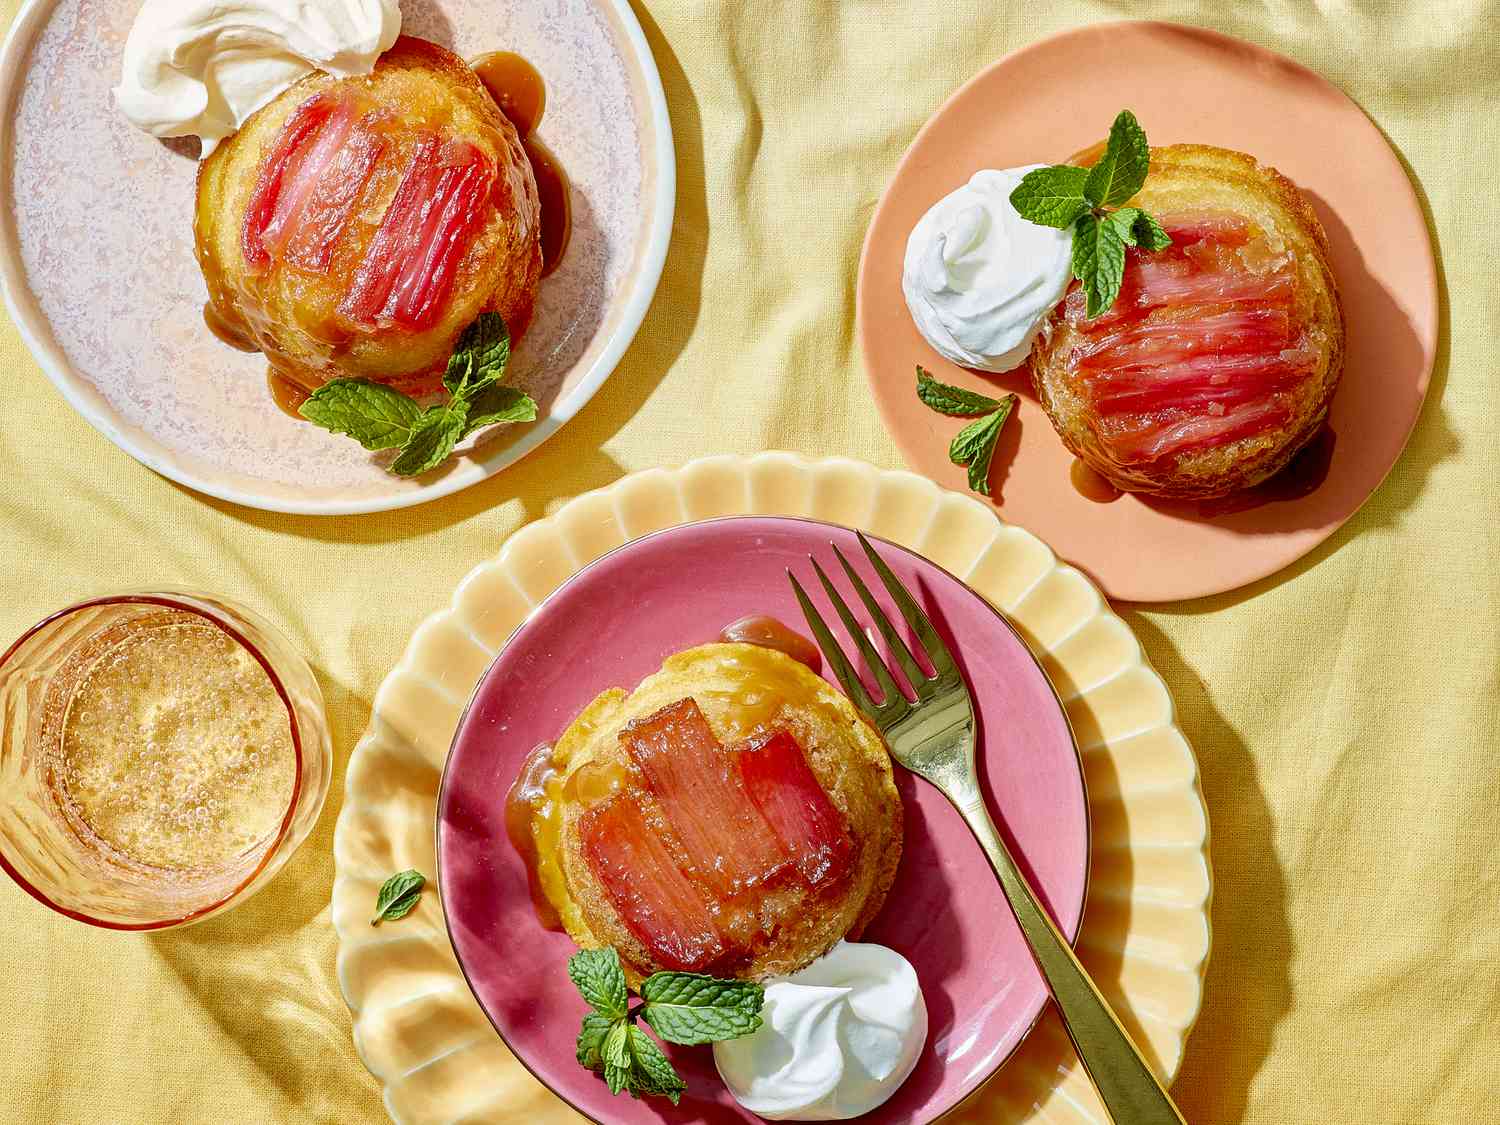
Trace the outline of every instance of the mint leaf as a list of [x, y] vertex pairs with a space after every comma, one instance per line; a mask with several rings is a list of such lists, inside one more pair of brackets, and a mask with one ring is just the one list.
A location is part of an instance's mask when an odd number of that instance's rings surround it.
[[1068, 165], [1055, 165], [1031, 170], [1025, 175], [1009, 197], [1011, 204], [1023, 218], [1039, 224], [1064, 229], [1091, 207], [1083, 189], [1089, 175], [1089, 170]]
[[1086, 313], [1089, 318], [1097, 317], [1111, 306], [1121, 287], [1125, 258], [1125, 243], [1117, 227], [1106, 217], [1101, 220], [1090, 213], [1079, 218], [1075, 226], [1072, 253], [1072, 272], [1083, 284], [1087, 298]]
[[1135, 246], [1137, 241], [1136, 230], [1136, 222], [1144, 213], [1139, 208], [1126, 207], [1110, 212], [1104, 217], [1103, 221], [1113, 225], [1117, 233], [1126, 246]]
[[398, 476], [415, 477], [436, 468], [449, 458], [464, 429], [467, 405], [462, 398], [454, 398], [448, 404], [431, 407], [418, 418], [399, 456], [390, 466], [390, 471]]
[[1018, 401], [1018, 396], [1013, 393], [1005, 396], [994, 412], [966, 426], [955, 436], [949, 450], [950, 460], [955, 464], [968, 467], [968, 484], [971, 490], [986, 496], [992, 495], [989, 480], [991, 464], [1000, 433]]
[[998, 401], [983, 395], [937, 381], [919, 364], [916, 369], [917, 375], [917, 395], [923, 403], [940, 413], [952, 416], [973, 416], [991, 411], [1000, 405]]
[[[631, 1069], [629, 1065], [622, 1066], [605, 1060], [603, 1071], [604, 1077], [611, 1094], [618, 1095], [622, 1090], [630, 1089]], [[623, 1023], [615, 1026], [621, 1028], [627, 1026]]]
[[987, 439], [981, 446], [968, 466], [967, 482], [970, 490], [985, 496], [991, 496], [990, 476], [993, 457], [999, 434], [1011, 411], [1007, 409], [996, 413], [992, 427], [988, 430]]
[[978, 455], [984, 445], [991, 440], [997, 428], [995, 421], [996, 414], [992, 413], [966, 426], [957, 433], [950, 444], [949, 452], [950, 460], [954, 465], [967, 466]]
[[697, 1009], [710, 1008], [730, 1008], [753, 1012], [761, 1011], [764, 996], [762, 986], [756, 982], [734, 979], [722, 979], [691, 972], [662, 971], [654, 973], [645, 980], [640, 991], [643, 1000], [652, 1005], [685, 1007]]
[[323, 384], [299, 406], [299, 415], [331, 432], [346, 434], [356, 439], [368, 450], [377, 450], [399, 447], [405, 443], [422, 412], [421, 406], [412, 398], [390, 387], [366, 379], [336, 379]]
[[1146, 250], [1153, 252], [1163, 250], [1172, 244], [1172, 239], [1155, 218], [1144, 211], [1140, 211], [1133, 224], [1134, 244]]
[[644, 1002], [640, 1015], [662, 1039], [673, 1043], [693, 1045], [733, 1039], [752, 1033], [762, 1025], [763, 988], [755, 982], [717, 979], [700, 974], [680, 972], [657, 972], [644, 982], [641, 993]]
[[1084, 189], [1090, 175], [1088, 170], [1067, 165], [1055, 165], [1029, 171], [1009, 196], [1011, 204], [1023, 218], [1038, 224], [1065, 229], [1091, 208]]
[[682, 1092], [686, 1090], [686, 1085], [662, 1050], [638, 1027], [630, 1025], [628, 1035], [628, 1043], [632, 1064], [631, 1092], [669, 1097], [673, 1105], [678, 1104]]
[[595, 1011], [611, 1020], [622, 1019], [627, 1015], [628, 995], [625, 977], [617, 951], [611, 947], [593, 950], [581, 950], [570, 958], [567, 965], [568, 975], [584, 999]]
[[1104, 154], [1088, 173], [1082, 192], [1094, 207], [1115, 206], [1123, 203], [1135, 195], [1144, 184], [1149, 167], [1150, 153], [1145, 133], [1130, 110], [1122, 110], [1112, 124]]
[[469, 409], [462, 436], [466, 437], [481, 428], [498, 423], [513, 423], [534, 421], [538, 413], [536, 404], [528, 395], [514, 388], [500, 384], [493, 384], [481, 390], [469, 400]]
[[629, 1071], [631, 1064], [628, 1033], [631, 1026], [627, 1020], [622, 1018], [613, 1022], [601, 1045], [600, 1054], [607, 1068], [611, 1066]]
[[450, 394], [470, 396], [503, 377], [509, 359], [510, 339], [503, 318], [496, 312], [481, 313], [460, 335], [448, 362], [443, 381]]
[[1137, 246], [1148, 251], [1158, 251], [1172, 244], [1171, 238], [1153, 217], [1139, 208], [1123, 207], [1109, 213], [1107, 219], [1116, 229], [1123, 241], [1130, 246]]
[[601, 1045], [600, 1052], [604, 1066], [604, 1077], [612, 1095], [630, 1087], [633, 1066], [629, 1043], [630, 1024], [626, 1019], [620, 1019], [612, 1024]]
[[397, 920], [409, 914], [419, 901], [426, 881], [425, 877], [413, 868], [390, 876], [378, 890], [375, 915], [371, 920], [371, 926], [376, 926], [382, 921]]
[[584, 1016], [576, 1047], [577, 1061], [589, 1070], [602, 1071], [604, 1064], [602, 1056], [602, 1047], [605, 1039], [616, 1022], [607, 1016], [591, 1011]]

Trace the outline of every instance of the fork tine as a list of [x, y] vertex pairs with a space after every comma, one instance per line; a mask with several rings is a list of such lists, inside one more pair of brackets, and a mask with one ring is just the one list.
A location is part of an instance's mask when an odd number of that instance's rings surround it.
[[805, 618], [822, 652], [846, 693], [861, 711], [872, 714], [877, 709], [866, 689], [793, 573], [788, 569], [787, 574]]
[[838, 614], [846, 630], [876, 679], [882, 691], [882, 706], [894, 704], [905, 699], [894, 679], [881, 657], [816, 559], [812, 559], [812, 564], [830, 601]]
[[862, 532], [856, 532], [859, 541], [885, 587], [897, 605], [907, 623], [923, 646], [936, 674], [940, 675], [957, 670], [951, 654], [926, 614], [880, 556], [876, 552]]
[[914, 657], [905, 641], [895, 629], [888, 616], [872, 596], [864, 582], [837, 546], [832, 546], [846, 575], [914, 690], [928, 678]]

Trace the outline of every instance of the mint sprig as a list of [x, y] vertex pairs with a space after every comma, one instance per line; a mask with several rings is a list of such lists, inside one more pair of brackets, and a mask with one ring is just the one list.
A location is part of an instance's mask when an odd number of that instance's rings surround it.
[[1139, 208], [1120, 206], [1140, 192], [1149, 171], [1150, 151], [1146, 136], [1133, 114], [1125, 109], [1113, 121], [1104, 153], [1090, 170], [1060, 164], [1028, 172], [1009, 197], [1020, 216], [1035, 223], [1073, 231], [1072, 274], [1084, 285], [1087, 317], [1097, 317], [1112, 307], [1122, 285], [1126, 246], [1135, 246], [1154, 253], [1172, 244], [1169, 236], [1154, 218]]
[[1019, 400], [1017, 394], [1009, 393], [999, 400], [938, 381], [919, 365], [917, 369], [917, 395], [922, 402], [938, 412], [951, 416], [980, 417], [959, 431], [950, 445], [949, 456], [954, 464], [967, 468], [969, 489], [986, 496], [991, 496], [990, 471], [999, 435]]
[[568, 962], [568, 974], [592, 1010], [584, 1016], [576, 1045], [577, 1062], [600, 1075], [614, 1095], [625, 1091], [635, 1099], [645, 1095], [664, 1096], [677, 1105], [686, 1086], [662, 1050], [636, 1022], [639, 1017], [666, 1042], [695, 1045], [737, 1038], [755, 1032], [762, 1024], [763, 987], [754, 982], [719, 979], [696, 973], [658, 972], [645, 979], [641, 988], [642, 1002], [631, 1008], [621, 961], [615, 948], [577, 952]]
[[414, 398], [386, 385], [363, 379], [334, 379], [315, 390], [298, 410], [303, 417], [334, 433], [348, 434], [370, 450], [399, 449], [399, 453], [388, 469], [397, 476], [414, 477], [433, 470], [448, 460], [457, 444], [481, 428], [500, 423], [530, 422], [537, 417], [537, 406], [529, 396], [503, 383], [510, 354], [510, 338], [502, 318], [494, 312], [482, 313], [459, 337], [442, 379], [449, 396], [448, 401], [423, 408]]

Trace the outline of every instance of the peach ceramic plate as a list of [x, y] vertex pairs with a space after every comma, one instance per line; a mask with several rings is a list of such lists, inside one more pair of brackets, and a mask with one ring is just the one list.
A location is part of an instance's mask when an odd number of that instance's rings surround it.
[[138, 0], [29, 0], [13, 25], [0, 57], [0, 277], [11, 316], [39, 364], [71, 405], [112, 441], [155, 471], [197, 490], [249, 506], [287, 512], [343, 514], [403, 507], [454, 492], [498, 472], [544, 441], [576, 413], [611, 373], [641, 322], [661, 274], [675, 204], [675, 161], [665, 99], [653, 57], [627, 0], [568, 0], [546, 5], [497, 5], [478, 0], [402, 0], [404, 29], [470, 57], [501, 48], [523, 54], [547, 83], [547, 108], [537, 134], [557, 156], [571, 183], [572, 238], [559, 266], [542, 284], [534, 322], [512, 358], [511, 373], [538, 401], [541, 417], [532, 425], [494, 428], [448, 466], [413, 482], [394, 477], [356, 443], [285, 415], [270, 399], [263, 357], [232, 350], [207, 331], [201, 314], [206, 292], [194, 258], [192, 228], [197, 141], [162, 143], [133, 128], [114, 108], [111, 91]]
[[[1001, 437], [992, 476], [995, 506], [1005, 518], [1033, 530], [1118, 600], [1167, 602], [1230, 590], [1277, 571], [1311, 550], [1348, 519], [1380, 484], [1403, 448], [1423, 404], [1438, 342], [1438, 305], [1433, 251], [1422, 209], [1397, 155], [1357, 105], [1328, 81], [1286, 57], [1214, 32], [1169, 23], [1127, 22], [1092, 26], [1058, 35], [1004, 57], [958, 90], [916, 136], [876, 212], [864, 246], [857, 297], [858, 334], [878, 410], [910, 466], [947, 487], [965, 488], [964, 470], [950, 464], [945, 451], [960, 423], [927, 410], [914, 395], [914, 365], [921, 364], [946, 381], [985, 391], [1017, 390], [1023, 401]], [[926, 209], [982, 168], [1061, 161], [1101, 138], [1119, 109], [1133, 109], [1154, 145], [1197, 141], [1245, 151], [1285, 173], [1308, 195], [1329, 235], [1346, 317], [1348, 354], [1329, 420], [1336, 439], [1327, 479], [1309, 495], [1214, 517], [1193, 506], [1147, 502], [1128, 495], [1106, 504], [1087, 499], [1070, 484], [1071, 460], [1037, 402], [1022, 371], [992, 378], [943, 361], [921, 338], [905, 306], [900, 281], [906, 238]]]
[[[647, 470], [579, 498], [512, 535], [496, 557], [470, 572], [448, 606], [423, 623], [376, 695], [370, 725], [351, 756], [334, 844], [336, 869], [331, 912], [339, 940], [338, 971], [360, 1056], [383, 1087], [386, 1107], [401, 1123], [508, 1120], [546, 1123], [582, 1120], [510, 1055], [466, 985], [449, 943], [438, 894], [429, 894], [403, 922], [374, 929], [367, 922], [378, 886], [391, 873], [411, 866], [433, 876], [437, 787], [460, 715], [495, 654], [540, 603], [588, 563], [640, 536], [691, 521], [746, 514], [806, 517], [861, 528], [918, 552], [957, 576], [1005, 613], [1040, 659], [1068, 712], [1087, 780], [1092, 845], [1088, 897], [1078, 944], [1082, 958], [1163, 1075], [1175, 1075], [1198, 1006], [1209, 943], [1207, 825], [1192, 752], [1175, 725], [1171, 700], [1131, 632], [1086, 579], [1028, 532], [997, 520], [988, 506], [913, 475], [841, 459], [817, 461], [772, 454], [704, 459], [677, 470]], [[1097, 1123], [1107, 1119], [1055, 1015], [1048, 1010], [996, 1077], [953, 1114], [955, 1121]]]

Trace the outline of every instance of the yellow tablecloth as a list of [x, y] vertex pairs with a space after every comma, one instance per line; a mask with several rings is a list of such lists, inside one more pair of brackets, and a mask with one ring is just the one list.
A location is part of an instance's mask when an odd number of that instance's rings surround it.
[[1245, 592], [1127, 616], [1172, 688], [1200, 762], [1214, 830], [1214, 945], [1204, 1009], [1175, 1091], [1193, 1123], [1456, 1123], [1500, 1120], [1494, 1097], [1500, 1046], [1500, 614], [1498, 372], [1500, 288], [1493, 247], [1500, 157], [1500, 4], [1373, 5], [1021, 4], [952, 0], [946, 4], [662, 2], [638, 9], [663, 74], [677, 140], [679, 191], [672, 245], [657, 300], [619, 371], [561, 436], [495, 480], [415, 510], [345, 519], [296, 518], [245, 510], [195, 495], [143, 469], [71, 412], [0, 316], [0, 357], [8, 387], [0, 413], [1, 635], [11, 637], [45, 611], [100, 589], [177, 583], [223, 592], [267, 612], [312, 656], [330, 706], [338, 765], [328, 805], [313, 836], [269, 889], [242, 909], [182, 932], [149, 937], [103, 934], [58, 918], [0, 879], [0, 1120], [11, 1122], [382, 1122], [377, 1086], [358, 1063], [333, 973], [331, 837], [349, 751], [365, 723], [372, 694], [419, 619], [445, 602], [458, 579], [521, 524], [629, 471], [715, 452], [779, 448], [901, 465], [872, 408], [852, 334], [855, 264], [869, 216], [905, 145], [949, 92], [1006, 50], [1078, 23], [1147, 14], [1209, 25], [1293, 55], [1343, 86], [1372, 115], [1409, 163], [1440, 245], [1446, 327], [1431, 394], [1407, 453], [1361, 514], [1306, 560]]

